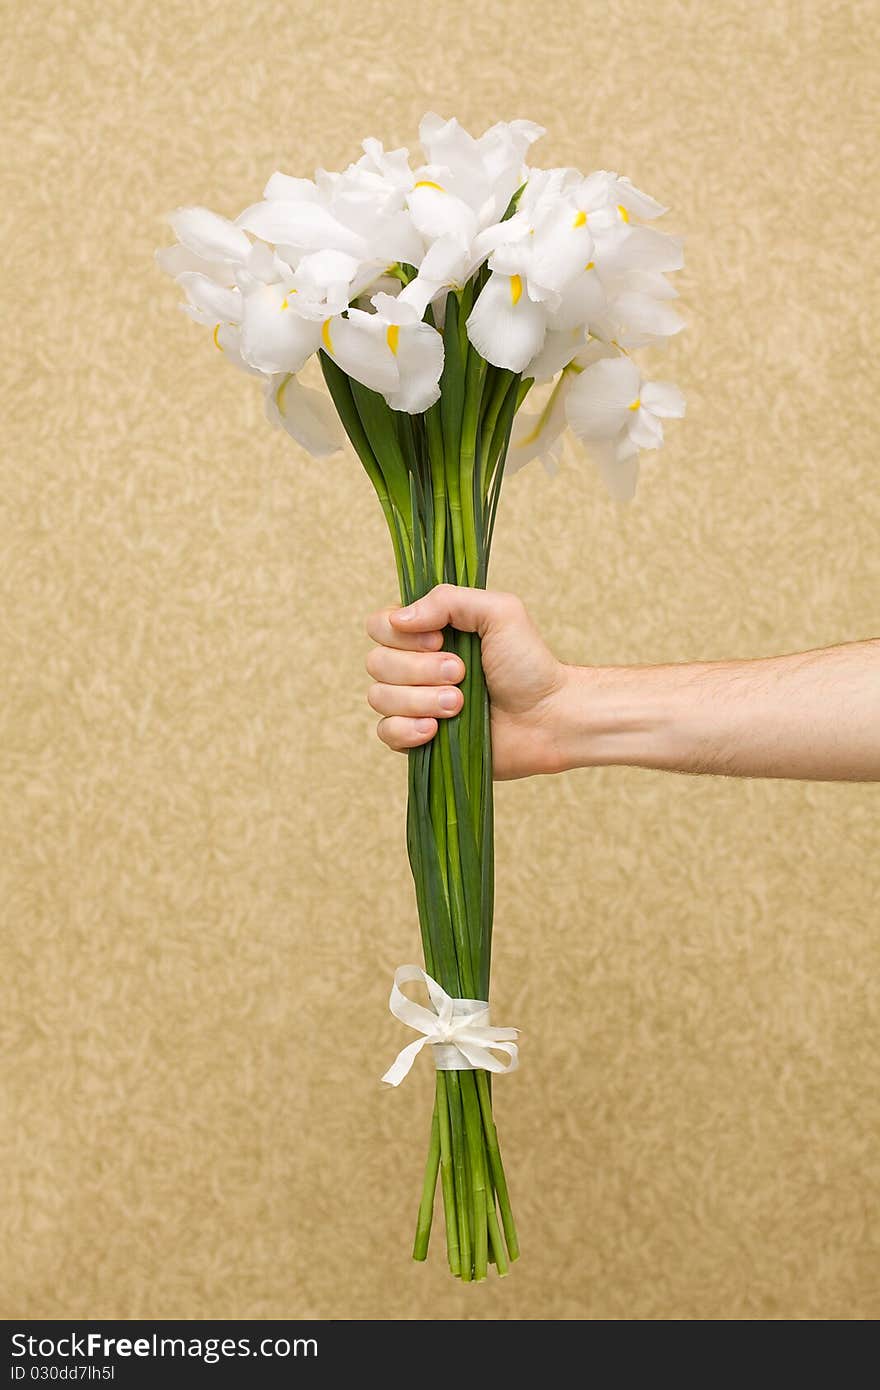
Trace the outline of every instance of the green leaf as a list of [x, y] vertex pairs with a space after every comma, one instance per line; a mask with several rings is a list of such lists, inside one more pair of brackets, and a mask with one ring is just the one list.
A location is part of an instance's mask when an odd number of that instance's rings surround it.
[[[408, 471], [398, 438], [394, 414], [382, 395], [366, 387], [361, 382], [351, 379], [351, 390], [365, 434], [385, 478], [389, 493], [404, 517], [409, 518], [409, 492]], [[411, 533], [409, 524], [406, 529]]]

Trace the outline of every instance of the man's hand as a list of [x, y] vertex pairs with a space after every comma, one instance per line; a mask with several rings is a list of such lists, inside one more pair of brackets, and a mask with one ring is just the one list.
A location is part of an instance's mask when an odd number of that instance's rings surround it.
[[563, 664], [551, 654], [516, 595], [443, 584], [406, 609], [388, 607], [370, 617], [366, 631], [379, 645], [369, 653], [366, 667], [375, 680], [367, 699], [381, 715], [378, 734], [390, 747], [401, 751], [427, 742], [437, 731], [439, 719], [458, 713], [464, 703], [458, 685], [465, 673], [461, 659], [440, 650], [444, 625], [481, 635], [483, 664], [491, 700], [494, 778], [509, 779], [582, 767], [617, 765], [732, 776], [867, 781], [880, 781], [880, 640], [875, 639], [778, 657], [647, 666], [582, 667]]
[[566, 668], [549, 651], [518, 597], [510, 593], [442, 584], [407, 608], [386, 607], [371, 615], [366, 624], [367, 633], [378, 644], [368, 655], [366, 666], [375, 683], [368, 692], [368, 703], [382, 716], [376, 729], [381, 740], [399, 752], [428, 742], [437, 731], [439, 719], [458, 714], [464, 702], [458, 684], [466, 674], [463, 661], [453, 653], [441, 651], [443, 627], [450, 625], [462, 631], [480, 634], [483, 666], [491, 701], [491, 722], [494, 778], [501, 780], [560, 770], [561, 762], [557, 739], [561, 724], [556, 706], [565, 682]]

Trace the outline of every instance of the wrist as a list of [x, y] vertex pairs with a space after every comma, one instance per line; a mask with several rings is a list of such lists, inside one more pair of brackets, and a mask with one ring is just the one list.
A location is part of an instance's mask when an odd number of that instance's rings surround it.
[[555, 770], [560, 771], [589, 766], [630, 765], [663, 768], [675, 765], [675, 732], [678, 722], [675, 684], [665, 667], [584, 667], [565, 665], [559, 691], [554, 746]]

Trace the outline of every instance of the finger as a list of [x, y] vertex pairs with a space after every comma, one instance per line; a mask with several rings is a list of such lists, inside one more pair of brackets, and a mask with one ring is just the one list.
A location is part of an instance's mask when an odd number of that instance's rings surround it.
[[492, 620], [511, 616], [523, 607], [518, 598], [510, 593], [449, 584], [436, 585], [428, 594], [406, 607], [388, 611], [388, 623], [400, 632], [414, 633], [441, 629], [450, 623], [459, 630], [484, 635]]
[[396, 611], [393, 607], [386, 607], [370, 615], [365, 624], [367, 634], [376, 642], [384, 646], [394, 647], [411, 650], [437, 650], [442, 646], [443, 636], [440, 631], [422, 631], [412, 632], [396, 630], [389, 620], [389, 614]]
[[420, 686], [402, 686], [376, 682], [369, 688], [367, 699], [372, 708], [382, 715], [403, 716], [408, 718], [447, 717], [457, 713], [462, 708], [463, 698], [461, 690], [455, 686], [428, 687]]
[[436, 732], [438, 726], [435, 718], [413, 719], [397, 716], [391, 716], [380, 719], [377, 725], [377, 733], [380, 740], [395, 751], [405, 751], [409, 748], [418, 746], [428, 741]]
[[406, 651], [384, 646], [376, 646], [369, 652], [366, 662], [366, 670], [377, 681], [397, 685], [428, 686], [461, 681], [465, 674], [465, 665], [461, 658], [450, 652], [424, 652]]

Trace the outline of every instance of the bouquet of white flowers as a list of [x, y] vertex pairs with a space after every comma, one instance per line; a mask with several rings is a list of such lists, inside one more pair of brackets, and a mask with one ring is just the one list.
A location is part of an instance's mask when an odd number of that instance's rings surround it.
[[[640, 451], [663, 443], [663, 418], [684, 415], [684, 399], [672, 383], [645, 380], [631, 353], [677, 333], [684, 324], [669, 302], [678, 296], [664, 275], [683, 266], [682, 241], [647, 225], [667, 210], [616, 172], [529, 168], [525, 157], [543, 129], [525, 119], [496, 124], [475, 139], [454, 120], [427, 114], [418, 131], [427, 161], [413, 168], [407, 148], [387, 152], [377, 139], [365, 139], [361, 157], [341, 173], [318, 169], [313, 180], [274, 172], [257, 201], [231, 220], [201, 207], [181, 207], [168, 216], [179, 242], [156, 252], [158, 263], [183, 287], [186, 313], [205, 327], [229, 361], [264, 384], [266, 415], [315, 456], [329, 455], [349, 439], [378, 495], [391, 535], [402, 600], [409, 603], [441, 581], [484, 587], [502, 477], [538, 455], [553, 469], [566, 423], [586, 445], [613, 495], [623, 501], [634, 494]], [[503, 1275], [519, 1251], [493, 1115], [490, 1076], [517, 1066], [516, 1029], [491, 1026], [488, 1003], [494, 891], [492, 770], [489, 705], [477, 636], [446, 629], [444, 645], [466, 663], [461, 713], [441, 722], [432, 742], [410, 750], [407, 834], [426, 967], [401, 966], [391, 991], [391, 1011], [422, 1035], [402, 1051], [383, 1079], [399, 1085], [422, 1046], [432, 1046], [437, 1091], [413, 1256], [426, 1258], [439, 1173], [450, 1270], [465, 1280], [485, 1278], [490, 1260]], [[428, 1008], [404, 995], [402, 985], [418, 980], [428, 989]], [[316, 358], [327, 392], [303, 379]], [[519, 409], [532, 391], [538, 409]]]

